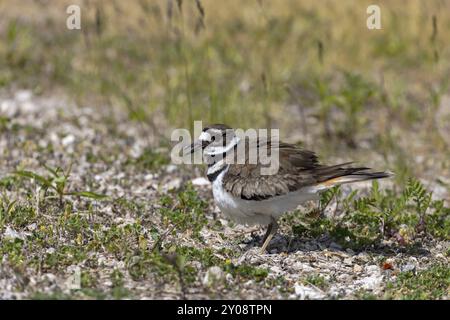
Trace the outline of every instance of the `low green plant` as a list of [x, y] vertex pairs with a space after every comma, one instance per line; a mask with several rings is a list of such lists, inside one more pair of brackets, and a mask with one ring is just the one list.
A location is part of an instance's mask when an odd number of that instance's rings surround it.
[[172, 224], [172, 232], [176, 233], [190, 231], [192, 232], [193, 237], [199, 239], [201, 230], [208, 222], [205, 216], [205, 211], [207, 207], [207, 203], [203, 200], [199, 198], [197, 193], [191, 184], [187, 184], [186, 187], [173, 198], [169, 196], [163, 196], [160, 201], [162, 207], [160, 211], [166, 225]]
[[[443, 200], [432, 200], [432, 196], [418, 180], [410, 178], [407, 182], [403, 191], [399, 194], [389, 189], [380, 191], [378, 182], [374, 180], [369, 195], [358, 197], [358, 191], [354, 191], [344, 198], [340, 199], [341, 207], [335, 210], [342, 212], [337, 219], [332, 219], [321, 217], [310, 220], [306, 216], [306, 223], [293, 226], [294, 233], [301, 236], [308, 236], [317, 237], [324, 234], [329, 234], [343, 246], [358, 249], [377, 244], [383, 239], [392, 239], [397, 243], [403, 246], [411, 245], [420, 236], [430, 236], [440, 239], [446, 240], [450, 239], [450, 208], [446, 207]], [[322, 193], [320, 203], [324, 206], [328, 205], [334, 198], [339, 197], [340, 192], [335, 188]]]
[[321, 289], [326, 289], [329, 285], [328, 281], [322, 276], [320, 275], [308, 275], [305, 280], [306, 283], [317, 287]]
[[4, 188], [6, 190], [11, 190], [17, 183], [18, 177], [14, 175], [9, 175], [2, 178], [0, 178], [0, 188]]
[[402, 272], [399, 274], [394, 282], [388, 282], [386, 289], [385, 297], [393, 299], [419, 300], [436, 299], [443, 299], [448, 298], [450, 285], [450, 269], [448, 265], [438, 264], [425, 270], [417, 272], [412, 271]]
[[121, 271], [117, 270], [119, 269], [114, 269], [110, 276], [111, 282], [112, 282], [111, 293], [115, 300], [116, 299], [121, 299], [127, 297], [130, 293], [128, 289], [124, 287], [124, 279], [123, 281], [124, 276]]
[[227, 263], [229, 264], [225, 264], [224, 269], [235, 277], [241, 278], [243, 280], [254, 280], [257, 282], [263, 281], [268, 275], [269, 274], [269, 270], [264, 268], [261, 268], [250, 265], [235, 265], [231, 263]]
[[363, 112], [370, 100], [375, 94], [376, 90], [375, 86], [371, 83], [363, 78], [361, 75], [350, 72], [344, 72], [344, 83], [338, 94], [337, 99], [335, 99], [336, 105], [339, 109], [343, 111], [345, 115], [342, 125], [339, 129], [338, 133], [346, 142], [351, 147], [356, 147], [356, 142], [354, 141], [355, 133], [359, 133], [364, 126], [365, 122], [368, 122], [367, 118], [361, 116]]
[[[375, 95], [377, 91], [375, 85], [365, 79], [362, 75], [345, 71], [340, 74], [343, 80], [339, 81], [340, 85], [337, 89], [333, 84], [337, 81], [332, 77], [316, 77], [310, 90], [316, 94], [316, 99], [318, 106], [318, 114], [317, 114], [324, 126], [324, 135], [328, 138], [336, 137], [340, 138], [350, 147], [355, 147], [356, 143], [354, 140], [356, 134], [360, 132], [368, 118], [362, 116], [366, 106]], [[335, 125], [332, 125], [331, 116], [333, 108], [341, 111], [345, 115], [338, 122], [334, 121]]]
[[6, 225], [10, 225], [15, 228], [19, 228], [31, 223], [36, 220], [36, 214], [35, 210], [32, 206], [28, 204], [18, 203], [16, 200], [12, 201], [4, 198], [3, 200], [0, 200], [0, 230]]
[[24, 240], [17, 238], [13, 239], [4, 239], [1, 241], [0, 252], [1, 257], [7, 257], [7, 261], [13, 266], [19, 268], [25, 268], [26, 266], [25, 249], [26, 245]]
[[17, 201], [15, 200], [11, 200], [5, 195], [7, 194], [2, 194], [0, 200], [0, 230], [2, 229], [5, 224], [6, 221], [8, 221], [8, 217], [10, 216], [14, 209]]
[[49, 174], [46, 176], [38, 174], [32, 171], [24, 170], [18, 170], [14, 172], [15, 175], [29, 179], [31, 179], [37, 183], [41, 186], [45, 193], [49, 190], [51, 190], [55, 192], [59, 200], [59, 203], [62, 208], [63, 204], [63, 198], [66, 196], [75, 196], [100, 200], [107, 198], [108, 196], [88, 191], [68, 191], [67, 188], [69, 182], [71, 170], [72, 165], [65, 172], [61, 167], [54, 168], [44, 165], [44, 167]]

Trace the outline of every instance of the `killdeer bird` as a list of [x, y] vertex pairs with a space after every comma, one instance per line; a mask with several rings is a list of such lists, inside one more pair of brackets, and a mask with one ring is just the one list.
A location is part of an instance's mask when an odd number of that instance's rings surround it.
[[[221, 123], [204, 128], [199, 138], [186, 149], [190, 154], [202, 150], [204, 158], [208, 164], [207, 176], [212, 185], [213, 196], [217, 205], [222, 212], [239, 223], [250, 225], [268, 225], [267, 231], [264, 237], [261, 252], [265, 252], [268, 245], [278, 228], [277, 220], [282, 214], [296, 209], [299, 205], [308, 200], [318, 199], [321, 192], [334, 186], [342, 184], [389, 177], [392, 174], [385, 172], [372, 172], [366, 167], [349, 167], [351, 162], [338, 165], [328, 166], [320, 164], [314, 152], [303, 149], [295, 145], [281, 142], [275, 144], [271, 138], [261, 139], [239, 138], [231, 128]], [[253, 163], [249, 161], [252, 148], [258, 149], [266, 146], [269, 154], [277, 151], [278, 170], [272, 174], [261, 174], [263, 166], [260, 162]], [[244, 156], [238, 159], [235, 152], [244, 143], [246, 147]]]

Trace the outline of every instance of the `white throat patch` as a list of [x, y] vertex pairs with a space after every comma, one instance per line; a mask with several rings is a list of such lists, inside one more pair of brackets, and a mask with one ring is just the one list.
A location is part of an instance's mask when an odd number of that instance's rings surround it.
[[207, 175], [211, 175], [222, 169], [225, 165], [227, 165], [225, 161], [227, 159], [221, 159], [221, 160], [213, 164], [212, 166], [208, 167], [207, 171]]

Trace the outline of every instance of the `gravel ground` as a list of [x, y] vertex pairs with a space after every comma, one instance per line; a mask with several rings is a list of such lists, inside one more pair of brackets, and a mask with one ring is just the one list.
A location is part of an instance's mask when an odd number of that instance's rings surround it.
[[[124, 199], [129, 203], [139, 204], [138, 208], [119, 206], [115, 200], [96, 201], [75, 197], [70, 198], [74, 212], [89, 217], [88, 221], [102, 225], [104, 229], [139, 223], [147, 248], [152, 248], [156, 241], [151, 235], [153, 228], [165, 236], [164, 243], [172, 243], [201, 250], [211, 249], [213, 256], [235, 266], [243, 265], [268, 270], [263, 282], [256, 278], [236, 276], [220, 267], [207, 265], [191, 260], [190, 265], [194, 270], [194, 278], [185, 289], [177, 280], [158, 281], [158, 275], [152, 273], [140, 279], [130, 276], [130, 261], [139, 260], [139, 255], [131, 259], [111, 253], [103, 248], [90, 251], [84, 258], [56, 266], [39, 268], [25, 265], [22, 269], [11, 263], [8, 254], [2, 257], [0, 267], [0, 299], [16, 299], [59, 294], [63, 297], [92, 298], [86, 291], [73, 290], [72, 276], [80, 269], [95, 279], [95, 289], [106, 297], [117, 297], [112, 289], [117, 287], [113, 274], [117, 269], [121, 275], [121, 286], [127, 293], [120, 298], [185, 298], [304, 299], [358, 298], [368, 295], [382, 297], [388, 283], [395, 282], [400, 272], [419, 272], [439, 263], [448, 265], [449, 241], [425, 239], [418, 250], [406, 250], [387, 241], [377, 248], [359, 251], [343, 248], [327, 235], [316, 238], [300, 238], [294, 236], [287, 221], [282, 222], [280, 231], [271, 243], [269, 253], [259, 254], [260, 240], [264, 231], [260, 228], [240, 226], [223, 219], [212, 200], [210, 184], [202, 177], [202, 170], [165, 164], [154, 170], [144, 169], [132, 162], [155, 144], [153, 130], [135, 122], [130, 122], [120, 110], [108, 109], [107, 113], [101, 112], [104, 108], [79, 107], [67, 99], [59, 96], [37, 96], [26, 90], [0, 93], [0, 115], [9, 119], [6, 130], [2, 131], [0, 141], [1, 156], [0, 167], [0, 178], [4, 178], [19, 168], [44, 173], [43, 165], [67, 167], [72, 163], [69, 190], [86, 190], [108, 195], [110, 199]], [[31, 244], [34, 230], [42, 224], [56, 224], [61, 216], [51, 209], [56, 205], [49, 203], [39, 205], [40, 191], [30, 182], [23, 182], [24, 187], [3, 188], [2, 193], [20, 203], [31, 203], [37, 209], [37, 217], [30, 223], [25, 222], [20, 226], [6, 224], [1, 228], [0, 241], [20, 239], [29, 244], [30, 257], [44, 256], [56, 250], [66, 242], [75, 243], [77, 238], [64, 233], [60, 235], [56, 244], [47, 243], [35, 250]], [[189, 230], [174, 234], [166, 231], [168, 227], [159, 214], [161, 195], [172, 194], [190, 181], [207, 206], [204, 212], [208, 223], [200, 231], [201, 241], [191, 235]], [[435, 185], [435, 195], [449, 199], [448, 189]], [[137, 246], [133, 241], [126, 238], [123, 243], [131, 247]], [[371, 184], [359, 184], [360, 189], [368, 188]], [[390, 182], [382, 182], [381, 186], [387, 186]], [[224, 249], [232, 253], [225, 256]], [[217, 221], [221, 227], [213, 227]], [[161, 154], [168, 150], [158, 149]], [[24, 260], [29, 259], [25, 251]], [[89, 210], [96, 213], [89, 216]]]

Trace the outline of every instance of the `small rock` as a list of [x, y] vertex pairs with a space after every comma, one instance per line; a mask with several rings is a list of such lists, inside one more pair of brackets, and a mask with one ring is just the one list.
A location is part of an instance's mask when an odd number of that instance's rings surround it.
[[182, 181], [180, 178], [175, 178], [171, 180], [163, 186], [163, 189], [167, 191], [180, 188]]
[[32, 92], [29, 90], [18, 90], [15, 94], [15, 99], [19, 101], [19, 102], [23, 102], [29, 100], [32, 96]]
[[443, 186], [435, 184], [433, 186], [432, 200], [437, 200], [444, 199], [447, 197], [448, 187]]
[[75, 140], [75, 136], [71, 134], [70, 134], [66, 136], [61, 140], [61, 142], [63, 146], [67, 146], [73, 144], [73, 143]]
[[54, 274], [50, 273], [47, 273], [43, 274], [42, 278], [49, 281], [50, 282], [55, 282], [56, 280], [56, 276]]
[[369, 273], [374, 273], [378, 272], [380, 268], [378, 267], [380, 266], [374, 265], [370, 265], [366, 267], [366, 271]]
[[300, 299], [302, 300], [309, 299], [322, 299], [326, 296], [323, 293], [316, 289], [298, 284], [295, 284], [294, 288], [296, 296]]
[[254, 281], [252, 280], [250, 280], [244, 283], [245, 288], [246, 287], [251, 287], [254, 283]]
[[311, 267], [311, 265], [306, 263], [298, 262], [297, 262], [293, 265], [293, 269], [296, 270], [301, 270], [303, 272], [311, 272], [315, 271], [315, 268]]
[[355, 253], [352, 249], [348, 248], [347, 247], [346, 251], [348, 254], [352, 255], [356, 254]]
[[200, 177], [196, 178], [192, 180], [192, 184], [195, 186], [205, 186], [210, 184], [209, 180], [208, 180], [203, 177]]
[[441, 253], [439, 253], [435, 255], [435, 258], [438, 259], [446, 261], [447, 260], [445, 256]]
[[343, 261], [345, 265], [352, 265], [353, 259], [351, 258], [345, 258]]
[[27, 114], [35, 112], [38, 108], [39, 107], [35, 104], [29, 101], [26, 101], [22, 103], [21, 107], [21, 111], [23, 114]]
[[210, 287], [220, 282], [223, 278], [224, 277], [223, 272], [221, 268], [217, 266], [213, 266], [208, 269], [202, 281], [203, 285], [207, 287]]
[[356, 273], [358, 273], [362, 272], [363, 269], [360, 265], [356, 264], [353, 266], [353, 271]]
[[283, 270], [278, 266], [275, 265], [271, 267], [271, 273], [275, 274], [276, 275], [281, 275], [283, 274]]
[[412, 257], [412, 256], [407, 259], [412, 263], [417, 263], [418, 261], [419, 260], [415, 257]]
[[351, 276], [347, 274], [341, 274], [337, 276], [336, 279], [340, 282], [344, 282], [351, 279]]
[[10, 100], [5, 100], [0, 103], [0, 114], [4, 115], [7, 117], [11, 118], [15, 116], [18, 112], [18, 108], [16, 103], [14, 101]]
[[154, 179], [155, 177], [155, 175], [151, 173], [148, 173], [150, 174], [147, 174], [144, 176], [144, 180], [148, 181]]
[[408, 272], [412, 271], [413, 272], [415, 271], [416, 267], [414, 264], [409, 263], [407, 264], [406, 264], [400, 267], [401, 272]]
[[360, 279], [360, 280], [356, 282], [361, 285], [364, 289], [369, 290], [373, 290], [377, 288], [382, 282], [383, 276], [375, 275], [373, 275], [371, 276]]
[[165, 170], [167, 173], [172, 173], [176, 171], [177, 170], [177, 166], [173, 164], [169, 164], [171, 165], [167, 165], [167, 168], [166, 166]]
[[18, 232], [7, 226], [3, 236], [4, 236], [5, 239], [18, 239], [25, 240], [26, 236], [30, 235], [30, 233], [26, 232]]
[[32, 231], [36, 230], [37, 226], [37, 224], [35, 223], [33, 223], [27, 226], [28, 231], [29, 230]]

